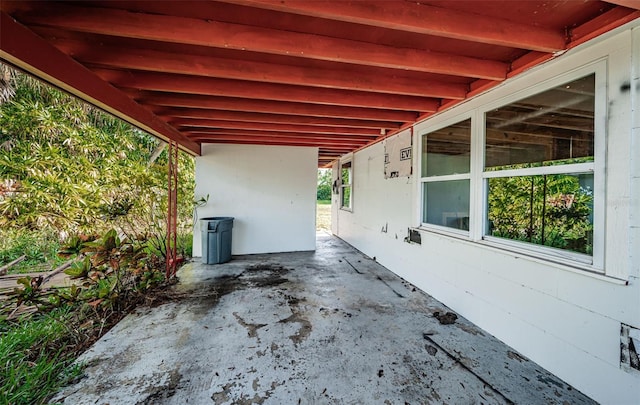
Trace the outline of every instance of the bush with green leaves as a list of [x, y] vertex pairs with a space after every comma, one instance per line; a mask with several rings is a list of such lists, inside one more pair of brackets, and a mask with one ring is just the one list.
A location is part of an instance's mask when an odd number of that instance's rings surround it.
[[[124, 234], [133, 235], [143, 232], [155, 235], [166, 234], [167, 196], [167, 153], [153, 154], [162, 147], [156, 138], [65, 93], [42, 84], [26, 75], [11, 71], [10, 84], [14, 88], [0, 105], [0, 230], [21, 230], [23, 236], [28, 233], [64, 236], [77, 233], [101, 233], [113, 228]], [[192, 230], [193, 194], [195, 179], [193, 158], [181, 152], [178, 161], [178, 230], [180, 234], [190, 234]], [[1, 265], [20, 252], [13, 252], [0, 258]]]
[[331, 187], [332, 185], [332, 175], [331, 170], [327, 169], [319, 169], [318, 172], [317, 195], [317, 201], [327, 201], [331, 200], [331, 195], [332, 191]]

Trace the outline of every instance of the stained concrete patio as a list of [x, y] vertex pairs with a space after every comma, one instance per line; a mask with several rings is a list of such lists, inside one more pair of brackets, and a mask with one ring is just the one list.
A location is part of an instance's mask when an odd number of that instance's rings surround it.
[[127, 317], [80, 358], [87, 364], [85, 378], [63, 390], [54, 401], [62, 401], [66, 404], [441, 404], [577, 404], [594, 402], [463, 318], [459, 318], [452, 324], [441, 324], [434, 313], [447, 313], [448, 308], [337, 238], [319, 235], [316, 252], [241, 256], [224, 265], [209, 266], [193, 263], [180, 269], [177, 288], [186, 298], [154, 308], [145, 308]]

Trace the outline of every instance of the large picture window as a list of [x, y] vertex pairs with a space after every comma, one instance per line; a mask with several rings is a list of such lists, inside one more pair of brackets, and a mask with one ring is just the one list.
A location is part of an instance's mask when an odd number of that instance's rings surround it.
[[422, 170], [423, 214], [422, 223], [467, 231], [469, 227], [471, 132], [471, 118], [422, 136]]
[[487, 190], [486, 235], [545, 246], [588, 255], [593, 253], [594, 183], [594, 138], [595, 74], [591, 74], [540, 93], [509, 104], [485, 113], [485, 126], [484, 174]]
[[507, 95], [502, 99], [467, 112], [463, 115], [441, 121], [442, 126], [421, 134], [420, 221], [423, 228], [448, 234], [500, 248], [589, 269], [601, 271], [604, 265], [604, 177], [606, 97], [605, 63], [596, 63], [537, 86]]

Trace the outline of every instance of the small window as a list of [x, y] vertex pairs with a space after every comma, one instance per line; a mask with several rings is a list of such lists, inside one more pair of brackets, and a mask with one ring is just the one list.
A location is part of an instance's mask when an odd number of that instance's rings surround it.
[[352, 161], [346, 161], [341, 163], [340, 172], [340, 207], [343, 209], [352, 210]]
[[465, 231], [469, 231], [470, 191], [471, 122], [471, 118], [422, 136], [422, 162], [423, 224], [435, 225]]
[[594, 201], [594, 139], [595, 73], [490, 111], [486, 112], [485, 153], [486, 217], [485, 235], [549, 247], [586, 255], [593, 255]]

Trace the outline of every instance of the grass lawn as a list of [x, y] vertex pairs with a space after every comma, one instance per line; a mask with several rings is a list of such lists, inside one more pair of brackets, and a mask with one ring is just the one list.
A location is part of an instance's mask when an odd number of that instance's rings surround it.
[[330, 200], [328, 203], [324, 203], [318, 200], [317, 209], [317, 217], [316, 224], [317, 230], [325, 230], [330, 232], [331, 228], [331, 209]]
[[82, 366], [73, 364], [76, 352], [77, 335], [68, 331], [72, 313], [67, 309], [57, 309], [48, 314], [44, 314], [26, 319], [20, 319], [11, 323], [4, 321], [0, 321], [0, 398], [0, 404], [37, 404], [46, 403], [46, 399], [71, 380], [81, 374]]

